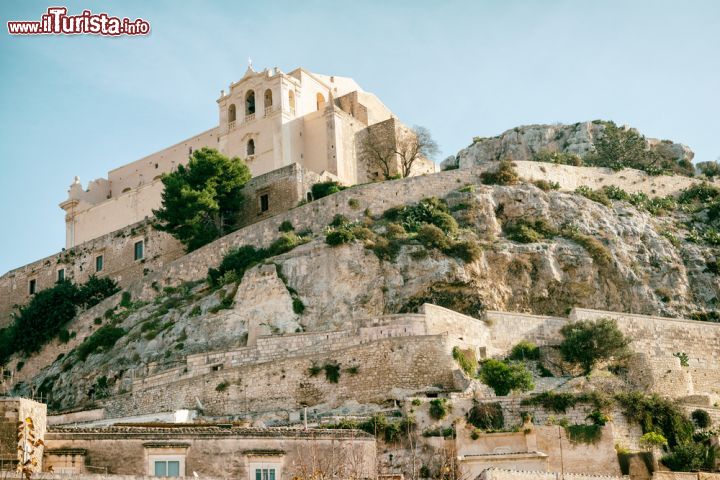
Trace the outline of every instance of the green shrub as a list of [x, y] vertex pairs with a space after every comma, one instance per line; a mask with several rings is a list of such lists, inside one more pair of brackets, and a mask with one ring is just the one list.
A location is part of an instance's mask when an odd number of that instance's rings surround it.
[[555, 236], [559, 233], [556, 228], [549, 224], [547, 220], [541, 218], [537, 219], [517, 218], [517, 219], [506, 222], [503, 227], [506, 235], [510, 240], [522, 243], [536, 243]]
[[287, 252], [302, 244], [306, 243], [307, 240], [303, 239], [294, 233], [284, 233], [276, 240], [271, 244], [269, 248], [265, 251], [266, 257], [270, 257], [282, 254]]
[[463, 241], [453, 242], [449, 248], [445, 249], [445, 253], [449, 255], [462, 260], [467, 263], [474, 262], [482, 256], [482, 247], [477, 242], [469, 240]]
[[201, 306], [199, 305], [195, 305], [192, 309], [189, 314], [190, 317], [194, 317], [199, 316], [202, 312]]
[[452, 350], [453, 357], [457, 362], [460, 366], [468, 375], [473, 376], [477, 373], [478, 365], [477, 359], [473, 350], [469, 349], [463, 350], [456, 346]]
[[680, 360], [680, 363], [682, 367], [688, 367], [689, 365], [689, 356], [684, 352], [674, 352], [672, 355]]
[[294, 231], [294, 227], [292, 223], [288, 220], [284, 220], [279, 226], [278, 230], [281, 232], [285, 232], [285, 233], [289, 232]]
[[443, 419], [451, 409], [451, 404], [444, 398], [438, 398], [430, 401], [429, 404], [429, 414], [431, 418], [438, 420]]
[[708, 183], [705, 182], [696, 184], [682, 191], [678, 197], [678, 203], [683, 204], [694, 204], [692, 203], [708, 204], [720, 197], [720, 189]]
[[468, 423], [482, 430], [501, 430], [504, 426], [504, 418], [501, 405], [496, 402], [492, 403], [474, 403], [473, 407], [468, 412], [466, 416]]
[[625, 201], [629, 201], [631, 197], [626, 191], [619, 187], [612, 185], [607, 185], [602, 188], [603, 193], [608, 199], [612, 200]]
[[591, 200], [601, 204], [608, 207], [612, 207], [612, 203], [602, 190], [593, 190], [586, 186], [579, 186], [575, 191], [575, 193], [583, 196]]
[[345, 216], [341, 214], [336, 214], [333, 219], [329, 225], [329, 226], [334, 227], [342, 227], [347, 225], [350, 223], [349, 219]]
[[652, 431], [646, 433], [642, 435], [639, 441], [640, 445], [644, 448], [648, 450], [652, 450], [654, 448], [658, 448], [663, 447], [667, 445], [667, 439], [661, 434], [657, 432]]
[[331, 231], [327, 233], [326, 238], [326, 242], [328, 245], [335, 246], [347, 243], [349, 243], [355, 239], [351, 231], [345, 228], [339, 228]]
[[351, 198], [348, 201], [348, 206], [353, 209], [358, 209], [360, 206], [359, 202], [357, 199]]
[[564, 165], [579, 166], [583, 164], [582, 160], [578, 155], [571, 153], [548, 151], [550, 150], [540, 150], [533, 156], [533, 161], [539, 162], [560, 164]]
[[616, 398], [621, 406], [626, 417], [630, 420], [639, 424], [643, 433], [654, 432], [662, 433], [671, 448], [691, 442], [694, 429], [694, 423], [687, 418], [684, 412], [676, 403], [655, 394], [647, 395], [637, 392], [618, 394]]
[[208, 272], [208, 280], [211, 285], [216, 287], [220, 285], [220, 280], [226, 273], [231, 272], [235, 273], [238, 279], [241, 279], [245, 271], [265, 259], [268, 253], [263, 249], [259, 249], [253, 246], [247, 245], [232, 250], [226, 254], [218, 268], [210, 268]]
[[229, 386], [229, 384], [227, 381], [223, 381], [217, 385], [215, 389], [218, 392], [222, 392], [226, 391]]
[[95, 331], [92, 335], [88, 337], [78, 346], [77, 351], [78, 358], [85, 362], [88, 356], [98, 351], [106, 351], [113, 347], [117, 341], [125, 335], [125, 330], [121, 328], [108, 325], [106, 325]]
[[434, 225], [449, 234], [456, 234], [458, 227], [457, 223], [450, 214], [446, 202], [435, 197], [432, 197], [421, 200], [418, 204], [395, 207], [389, 209], [383, 213], [383, 217], [391, 222], [398, 223], [403, 227], [406, 232], [416, 232], [425, 224], [429, 224]]
[[322, 367], [314, 363], [309, 367], [308, 372], [309, 376], [314, 377], [318, 375], [323, 369]]
[[117, 292], [119, 288], [114, 280], [108, 277], [99, 278], [94, 275], [92, 275], [86, 282], [79, 287], [78, 294], [77, 305], [82, 308], [89, 308], [99, 303], [106, 298], [110, 297]]
[[340, 376], [340, 365], [335, 362], [329, 362], [324, 365], [323, 368], [327, 380], [332, 383], [338, 383]]
[[697, 427], [702, 429], [710, 427], [712, 423], [712, 419], [707, 411], [702, 409], [696, 409], [691, 413], [691, 417], [693, 421], [697, 426]]
[[559, 190], [561, 185], [557, 182], [549, 181], [542, 179], [531, 182], [536, 186], [536, 187], [544, 191]]
[[95, 319], [94, 317], [93, 323], [96, 325], [101, 325], [102, 323], [102, 318], [98, 317], [96, 317]]
[[4, 329], [0, 329], [0, 363], [5, 364], [10, 356], [18, 351], [27, 354], [34, 353], [54, 337], [61, 334], [62, 329], [75, 315], [79, 308], [85, 308], [93, 306], [118, 291], [117, 285], [113, 280], [105, 278], [99, 279], [92, 275], [86, 283], [78, 286], [67, 280], [56, 283], [53, 287], [41, 291], [35, 294], [26, 305], [18, 307], [18, 311], [12, 324]]
[[618, 329], [616, 320], [608, 319], [598, 319], [597, 321], [583, 320], [566, 324], [559, 330], [564, 339], [559, 346], [560, 352], [564, 360], [581, 366], [586, 374], [590, 372], [597, 362], [623, 356], [627, 353], [627, 347], [631, 341]]
[[292, 302], [294, 314], [295, 313], [299, 315], [303, 314], [305, 310], [305, 306], [303, 302], [299, 298], [295, 297], [294, 297]]
[[693, 472], [700, 471], [713, 471], [715, 467], [715, 462], [717, 455], [716, 447], [699, 443], [686, 443], [674, 447], [670, 454], [662, 457], [661, 462], [673, 471]]
[[607, 122], [602, 135], [593, 143], [594, 151], [589, 153], [583, 158], [583, 162], [588, 165], [610, 168], [617, 171], [626, 168], [633, 168], [642, 170], [652, 175], [667, 173], [676, 173], [690, 176], [694, 175], [694, 167], [687, 161], [675, 156], [674, 152], [662, 143], [651, 148], [644, 137], [635, 130], [618, 127], [612, 122]]
[[345, 189], [346, 188], [335, 181], [329, 181], [325, 182], [317, 183], [311, 187], [312, 197], [316, 200]]
[[386, 227], [386, 233], [387, 237], [391, 239], [405, 236], [407, 233], [403, 226], [397, 223], [389, 223]]
[[61, 329], [58, 334], [58, 338], [61, 343], [67, 343], [70, 339], [70, 332], [66, 329]]
[[533, 390], [534, 384], [531, 373], [520, 363], [508, 363], [493, 359], [488, 359], [483, 362], [480, 369], [479, 376], [482, 381], [493, 389], [497, 396], [505, 396], [516, 390], [523, 391]]
[[450, 244], [450, 240], [443, 230], [434, 225], [426, 224], [421, 226], [417, 234], [417, 238], [422, 244], [428, 248], [436, 248], [442, 250], [449, 248]]
[[484, 184], [493, 185], [514, 185], [519, 183], [520, 179], [516, 169], [515, 168], [513, 163], [509, 160], [503, 160], [499, 162], [498, 168], [494, 171], [486, 171], [481, 173], [481, 180]]
[[128, 308], [132, 305], [130, 292], [126, 291], [123, 291], [121, 295], [121, 299], [120, 303], [119, 303], [121, 307]]
[[604, 244], [594, 237], [580, 233], [580, 232], [570, 228], [564, 228], [560, 234], [565, 238], [573, 241], [583, 247], [598, 265], [603, 266], [607, 266], [611, 264], [612, 260], [612, 256], [608, 248]]
[[509, 356], [508, 357], [509, 360], [515, 360], [519, 361], [530, 360], [538, 360], [540, 357], [540, 351], [538, 347], [533, 343], [528, 341], [522, 340], [512, 348]]

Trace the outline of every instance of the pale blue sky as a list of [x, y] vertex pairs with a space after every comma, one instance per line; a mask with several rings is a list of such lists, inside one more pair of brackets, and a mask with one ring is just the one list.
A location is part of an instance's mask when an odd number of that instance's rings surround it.
[[[697, 162], [720, 156], [720, 1], [539, 0], [535, 1], [241, 1], [100, 1], [42, 2], [23, 0], [3, 0], [0, 6], [0, 143], [3, 149], [0, 158], [0, 274], [60, 250], [64, 244], [64, 213], [58, 206], [75, 174], [84, 182], [105, 175], [107, 171], [216, 125], [216, 99], [221, 89], [242, 76], [249, 55], [257, 68], [277, 66], [286, 71], [298, 66], [322, 73], [353, 77], [367, 90], [375, 93], [406, 123], [428, 126], [442, 149], [438, 161], [469, 144], [473, 136], [492, 136], [520, 124], [566, 122], [603, 118], [637, 127], [646, 135], [679, 141], [695, 149]], [[49, 5], [66, 5], [73, 14], [85, 9], [150, 21], [153, 33], [147, 37], [9, 37], [4, 23], [8, 20], [37, 20]]]

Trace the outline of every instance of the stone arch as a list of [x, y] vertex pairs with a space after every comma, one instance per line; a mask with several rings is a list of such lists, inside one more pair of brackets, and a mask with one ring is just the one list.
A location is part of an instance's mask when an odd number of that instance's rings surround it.
[[250, 139], [247, 143], [246, 150], [247, 156], [251, 156], [255, 155], [255, 144], [254, 139]]
[[266, 109], [273, 106], [273, 99], [272, 90], [270, 89], [266, 89], [264, 93], [264, 106]]
[[254, 90], [249, 90], [245, 96], [245, 114], [246, 116], [255, 114], [255, 94]]
[[235, 122], [236, 120], [236, 108], [235, 104], [231, 104], [228, 108], [228, 122]]
[[317, 110], [319, 110], [321, 106], [321, 105], [325, 103], [325, 98], [323, 94], [319, 92], [316, 95], [316, 102]]

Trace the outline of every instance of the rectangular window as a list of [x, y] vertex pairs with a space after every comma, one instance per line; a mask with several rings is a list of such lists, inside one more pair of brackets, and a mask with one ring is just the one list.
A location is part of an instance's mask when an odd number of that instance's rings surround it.
[[96, 256], [95, 267], [96, 272], [101, 272], [103, 269], [104, 264], [104, 260], [102, 255]]
[[36, 293], [36, 281], [35, 279], [31, 279], [29, 283], [29, 294], [32, 295]]
[[257, 468], [255, 471], [255, 480], [275, 480], [275, 468]]
[[154, 461], [154, 476], [161, 477], [180, 477], [180, 461]]
[[269, 207], [269, 194], [265, 194], [260, 196], [260, 204], [261, 212], [263, 212], [268, 211]]
[[134, 243], [134, 259], [137, 260], [143, 259], [144, 255], [144, 243], [143, 241], [139, 241]]
[[65, 280], [65, 269], [59, 269], [57, 272], [57, 281], [60, 282], [61, 282]]

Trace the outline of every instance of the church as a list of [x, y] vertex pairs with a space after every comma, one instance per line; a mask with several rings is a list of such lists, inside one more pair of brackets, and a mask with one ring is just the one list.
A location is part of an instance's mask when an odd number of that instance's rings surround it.
[[[217, 100], [218, 125], [172, 146], [110, 171], [107, 178], [93, 180], [84, 189], [77, 176], [70, 187], [68, 198], [59, 205], [66, 213], [66, 248], [70, 248], [150, 218], [153, 210], [160, 207], [163, 187], [161, 176], [187, 162], [195, 149], [206, 147], [215, 148], [228, 157], [239, 157], [247, 163], [253, 177], [245, 189], [248, 207], [241, 220], [245, 225], [296, 206], [301, 201], [309, 199], [310, 186], [320, 181], [335, 180], [347, 186], [384, 179], [377, 167], [362, 160], [360, 139], [371, 130], [392, 143], [403, 135], [412, 134], [374, 94], [365, 91], [351, 78], [313, 73], [299, 67], [286, 74], [277, 67], [256, 72], [250, 64], [242, 78], [221, 92]], [[430, 159], [421, 158], [412, 166], [411, 175], [436, 172], [436, 166]], [[398, 164], [391, 171], [399, 172]]]

